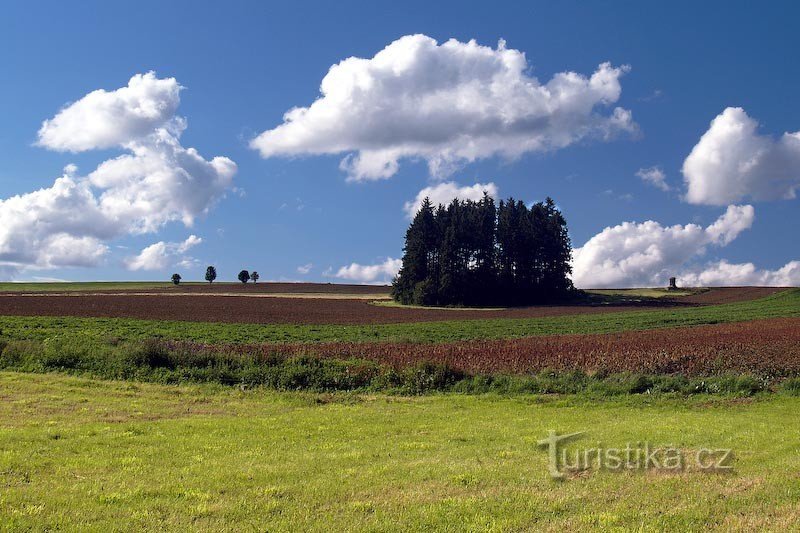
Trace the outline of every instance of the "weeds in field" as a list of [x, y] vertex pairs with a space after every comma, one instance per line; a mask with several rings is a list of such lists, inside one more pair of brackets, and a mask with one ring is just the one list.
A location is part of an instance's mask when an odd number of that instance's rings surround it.
[[509, 394], [586, 394], [592, 396], [610, 396], [630, 394], [720, 394], [748, 396], [767, 390], [782, 390], [791, 395], [800, 394], [800, 378], [788, 379], [780, 386], [765, 376], [723, 374], [706, 377], [688, 377], [681, 375], [650, 375], [628, 372], [618, 373], [546, 370], [522, 375], [504, 375], [468, 374], [446, 365], [424, 362], [402, 367], [391, 366], [367, 360], [325, 358], [303, 355], [257, 352], [246, 353], [206, 348], [154, 339], [125, 343], [112, 338], [104, 343], [88, 343], [62, 337], [46, 341], [11, 341], [0, 343], [0, 369], [33, 372], [57, 371], [110, 379], [135, 380], [168, 384], [187, 383], [213, 383], [244, 387], [264, 387], [279, 390], [390, 392], [402, 394], [421, 394], [437, 391], [470, 394], [492, 393]]

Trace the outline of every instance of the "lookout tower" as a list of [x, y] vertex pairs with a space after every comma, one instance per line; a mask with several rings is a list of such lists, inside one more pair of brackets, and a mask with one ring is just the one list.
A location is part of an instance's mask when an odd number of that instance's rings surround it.
[[669, 283], [668, 290], [677, 290], [678, 288], [676, 282], [676, 277], [670, 277], [669, 279]]

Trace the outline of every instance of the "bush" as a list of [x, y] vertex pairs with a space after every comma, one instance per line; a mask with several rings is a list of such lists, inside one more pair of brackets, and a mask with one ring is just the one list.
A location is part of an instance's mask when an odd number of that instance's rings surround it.
[[123, 351], [122, 360], [125, 364], [138, 368], [176, 368], [170, 358], [171, 353], [163, 343], [155, 339], [150, 339], [136, 344]]
[[791, 378], [784, 381], [781, 386], [781, 390], [786, 393], [793, 396], [800, 396], [800, 378]]
[[0, 354], [0, 364], [3, 368], [20, 369], [30, 369], [31, 365], [35, 362], [36, 356], [42, 352], [41, 343], [27, 340], [12, 341], [3, 342], [3, 348]]

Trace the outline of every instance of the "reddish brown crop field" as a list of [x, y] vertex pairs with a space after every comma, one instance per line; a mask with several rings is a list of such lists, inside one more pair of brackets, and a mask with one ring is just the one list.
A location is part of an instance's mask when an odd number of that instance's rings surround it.
[[[500, 310], [461, 310], [408, 308], [377, 306], [363, 300], [301, 298], [262, 298], [227, 296], [180, 295], [173, 296], [109, 294], [105, 295], [0, 295], [0, 315], [108, 317], [235, 323], [282, 324], [372, 324], [497, 318], [519, 318], [597, 313], [625, 310], [625, 305], [603, 306], [546, 306]], [[654, 308], [640, 305], [632, 308], [645, 309]]]
[[[800, 374], [800, 318], [785, 318], [716, 325], [607, 334], [545, 336], [500, 340], [470, 341], [434, 344], [408, 343], [340, 343], [231, 346], [222, 349], [243, 353], [298, 355], [308, 355], [341, 359], [353, 358], [370, 360], [403, 368], [424, 361], [444, 364], [469, 373], [499, 373], [524, 374], [548, 369], [561, 371], [572, 370], [669, 374], [678, 373], [688, 376], [705, 376], [726, 373], [750, 373], [778, 377]], [[195, 346], [192, 348], [219, 350], [220, 347]]]
[[[146, 292], [120, 291], [53, 293], [0, 293], [0, 315], [107, 317], [210, 322], [271, 324], [372, 324], [502, 318], [527, 318], [653, 309], [672, 306], [694, 306], [759, 298], [774, 293], [778, 289], [764, 288], [727, 288], [713, 289], [703, 294], [672, 299], [666, 298], [641, 302], [619, 302], [600, 305], [584, 304], [486, 310], [430, 309], [391, 307], [371, 305], [367, 300], [349, 299], [258, 297], [247, 296], [267, 293], [282, 294], [315, 294], [360, 295], [386, 291], [387, 287], [325, 284], [264, 283], [256, 285], [228, 284], [188, 285], [175, 288], [155, 289]], [[217, 291], [228, 295], [209, 295], [208, 291]]]

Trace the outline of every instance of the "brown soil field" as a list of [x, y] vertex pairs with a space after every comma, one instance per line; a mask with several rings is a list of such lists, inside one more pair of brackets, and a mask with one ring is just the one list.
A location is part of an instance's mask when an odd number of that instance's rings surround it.
[[166, 288], [161, 292], [133, 293], [122, 291], [86, 294], [78, 292], [54, 294], [34, 293], [0, 293], [0, 315], [110, 317], [211, 322], [275, 324], [371, 324], [501, 318], [525, 318], [654, 309], [670, 306], [694, 306], [751, 299], [765, 296], [780, 290], [771, 288], [726, 288], [712, 289], [702, 294], [673, 299], [662, 298], [657, 300], [618, 302], [600, 305], [584, 304], [501, 309], [497, 310], [408, 308], [371, 305], [368, 301], [355, 299], [295, 298], [259, 298], [231, 296], [232, 289], [284, 293], [289, 291], [319, 293], [322, 287], [338, 294], [357, 294], [361, 291], [376, 290], [373, 286], [310, 284], [263, 284], [249, 286], [232, 284], [211, 285], [226, 295], [191, 294], [209, 290], [205, 285], [179, 287], [182, 292], [171, 292]]
[[599, 306], [545, 306], [496, 310], [427, 309], [378, 306], [363, 300], [351, 299], [283, 298], [259, 298], [228, 296], [174, 295], [170, 296], [125, 294], [87, 295], [0, 295], [0, 315], [109, 317], [210, 322], [272, 324], [373, 324], [499, 318], [513, 318], [555, 316], [618, 311], [629, 308], [647, 309], [652, 307], [619, 305]]
[[785, 287], [725, 287], [723, 288], [715, 288], [696, 294], [672, 299], [685, 304], [697, 304], [706, 305], [730, 303], [762, 298], [788, 289]]
[[[409, 343], [340, 343], [233, 346], [221, 348], [235, 352], [294, 355], [309, 355], [321, 357], [365, 359], [404, 368], [424, 361], [444, 364], [469, 373], [486, 374], [495, 373], [524, 374], [548, 369], [559, 371], [571, 370], [668, 374], [678, 373], [688, 376], [704, 376], [728, 373], [748, 373], [776, 377], [800, 375], [800, 318], [785, 318], [716, 325], [607, 334], [546, 336], [499, 340], [473, 341], [433, 344]], [[222, 347], [195, 346], [190, 348], [218, 350]]]
[[196, 293], [240, 293], [245, 294], [249, 293], [284, 294], [327, 294], [348, 295], [383, 294], [388, 296], [391, 288], [385, 285], [368, 285], [321, 283], [262, 282], [264, 283], [223, 283], [180, 285], [176, 287], [166, 287], [160, 290], [165, 292]]

